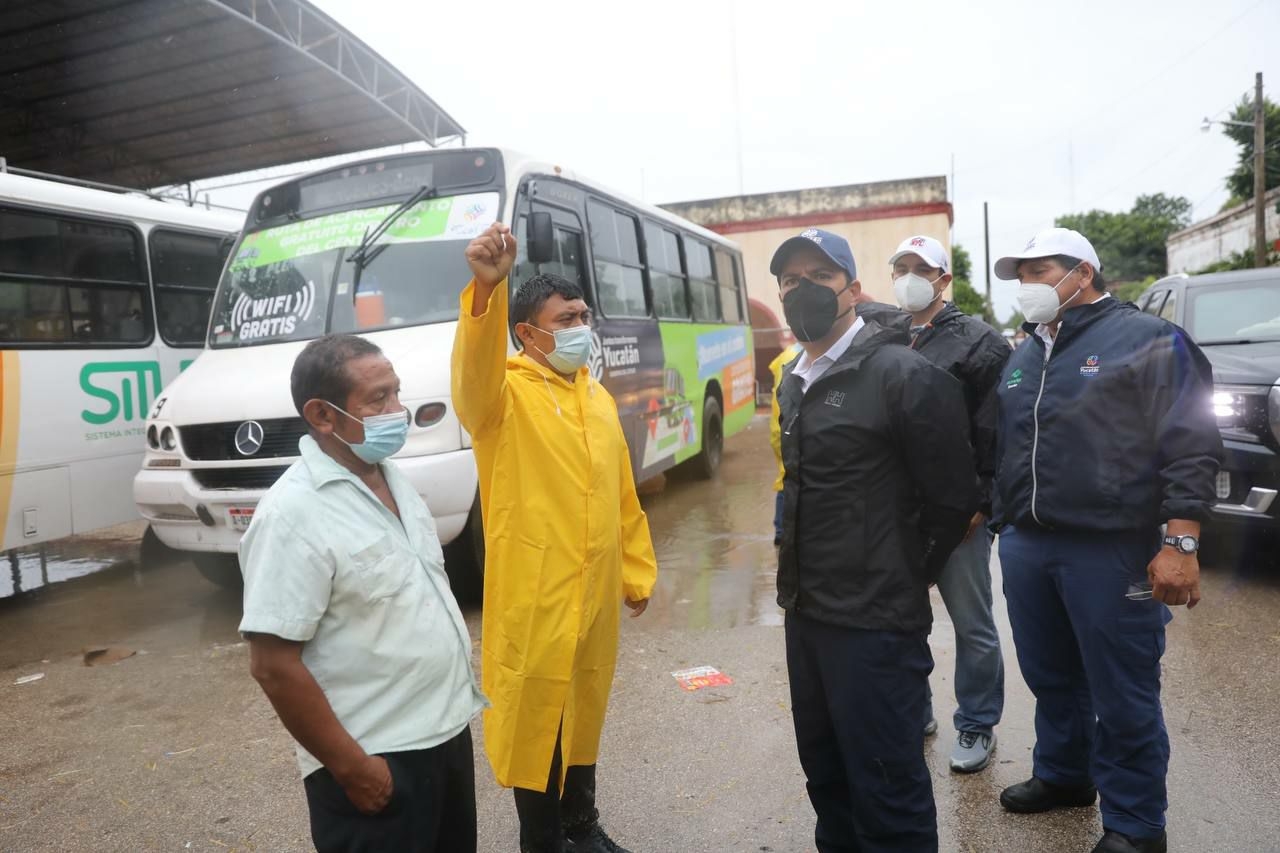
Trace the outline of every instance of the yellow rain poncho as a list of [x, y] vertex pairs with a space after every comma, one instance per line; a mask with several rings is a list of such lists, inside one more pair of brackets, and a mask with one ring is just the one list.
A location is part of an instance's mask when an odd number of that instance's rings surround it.
[[770, 441], [778, 467], [778, 475], [774, 484], [774, 492], [782, 492], [785, 475], [785, 469], [782, 463], [780, 409], [777, 394], [782, 378], [783, 368], [798, 356], [800, 349], [799, 344], [794, 344], [779, 353], [769, 365], [774, 384], [771, 396]]
[[498, 782], [503, 786], [545, 791], [558, 732], [563, 719], [562, 766], [595, 764], [615, 666], [622, 598], [648, 599], [656, 579], [656, 564], [647, 521], [636, 494], [628, 451], [613, 397], [583, 369], [572, 383], [522, 355], [508, 357], [508, 283], [495, 288], [484, 316], [471, 317], [474, 281], [461, 294], [461, 314], [452, 359], [452, 400], [463, 425], [471, 435], [479, 473], [486, 551], [482, 639], [482, 688], [492, 705], [483, 715], [485, 747]]

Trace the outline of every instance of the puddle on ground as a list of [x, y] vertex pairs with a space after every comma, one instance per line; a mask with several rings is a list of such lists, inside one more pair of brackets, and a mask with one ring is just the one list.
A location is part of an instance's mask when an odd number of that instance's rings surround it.
[[701, 481], [680, 475], [671, 476], [663, 492], [645, 500], [659, 566], [659, 579], [651, 608], [639, 622], [654, 628], [720, 628], [751, 624], [781, 625], [783, 612], [776, 606], [776, 554], [773, 543], [774, 480], [777, 470], [768, 441], [768, 416], [757, 416], [746, 430], [727, 440], [722, 467], [716, 480]]
[[139, 522], [106, 529], [90, 534], [47, 543], [43, 546], [0, 553], [0, 598], [10, 597], [59, 583], [84, 577], [107, 569], [138, 562], [144, 525]]

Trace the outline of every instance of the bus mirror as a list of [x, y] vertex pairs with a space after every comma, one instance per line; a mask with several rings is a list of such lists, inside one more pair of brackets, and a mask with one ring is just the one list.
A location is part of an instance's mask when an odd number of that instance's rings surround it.
[[546, 212], [532, 212], [528, 224], [528, 238], [527, 253], [529, 261], [534, 264], [541, 264], [551, 262], [554, 258], [554, 234], [552, 218], [551, 214]]

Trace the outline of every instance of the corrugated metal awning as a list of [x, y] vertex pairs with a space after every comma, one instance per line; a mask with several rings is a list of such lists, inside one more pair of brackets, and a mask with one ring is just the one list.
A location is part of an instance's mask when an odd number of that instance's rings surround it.
[[128, 186], [160, 186], [420, 140], [432, 145], [465, 135], [462, 127], [393, 66], [305, 0], [7, 0], [0, 15], [0, 155], [12, 166]]

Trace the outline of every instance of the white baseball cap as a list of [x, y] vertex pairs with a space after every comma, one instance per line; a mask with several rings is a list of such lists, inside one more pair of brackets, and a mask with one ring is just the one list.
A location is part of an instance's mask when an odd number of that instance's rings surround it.
[[1017, 270], [1019, 263], [1028, 259], [1041, 258], [1063, 255], [1087, 262], [1098, 272], [1102, 272], [1102, 265], [1092, 244], [1081, 233], [1070, 229], [1055, 227], [1038, 232], [1026, 245], [1022, 252], [1001, 258], [993, 265], [996, 277], [1003, 280], [1014, 280], [1018, 278]]
[[891, 266], [897, 262], [900, 258], [908, 254], [916, 254], [926, 261], [931, 267], [939, 269], [944, 273], [949, 273], [949, 258], [945, 249], [940, 241], [927, 236], [917, 235], [908, 238], [901, 243], [895, 253], [888, 261]]

